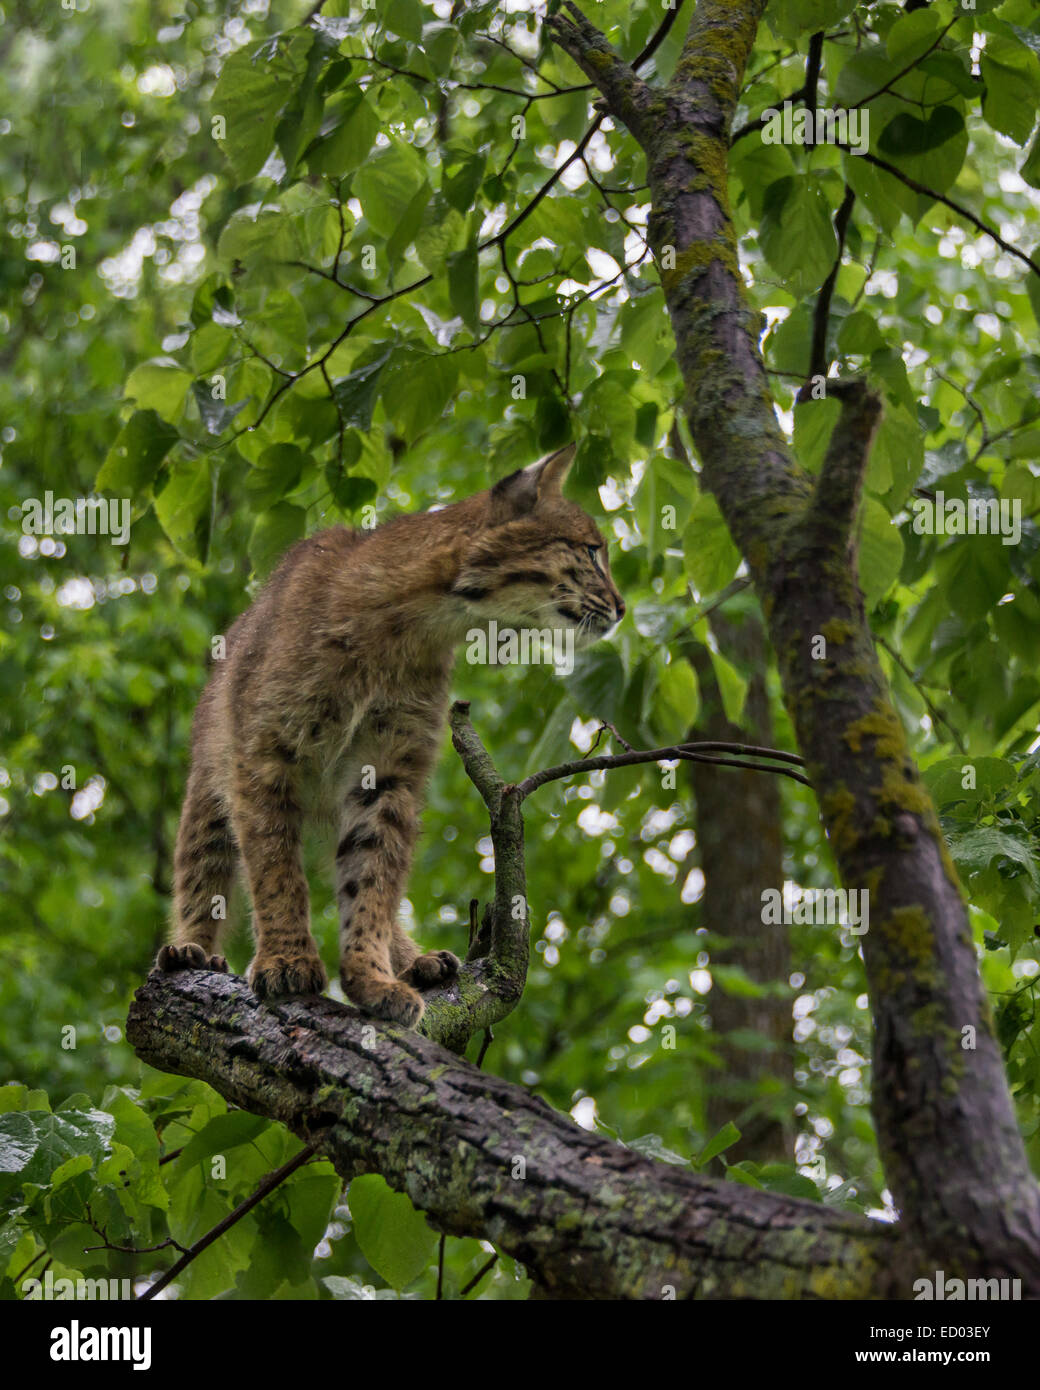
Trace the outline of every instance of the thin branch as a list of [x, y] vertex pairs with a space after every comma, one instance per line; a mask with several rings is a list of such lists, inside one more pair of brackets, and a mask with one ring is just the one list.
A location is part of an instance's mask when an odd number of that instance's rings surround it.
[[[890, 174], [915, 192], [941, 203], [971, 223], [981, 232], [988, 236], [1002, 249], [1028, 266], [1040, 278], [1040, 264], [1029, 256], [1012, 245], [968, 209], [945, 195], [918, 182], [887, 161], [866, 151], [858, 157]], [[847, 150], [849, 146], [838, 146]]]
[[190, 1247], [171, 1268], [139, 1296], [138, 1301], [150, 1301], [200, 1254], [247, 1214], [288, 1177], [312, 1158], [319, 1147], [319, 1139], [308, 1144], [293, 1158], [276, 1170], [266, 1175], [260, 1182], [252, 1195], [244, 1201], [226, 1217]]
[[613, 724], [608, 721], [602, 721], [597, 730], [589, 752], [593, 752], [598, 745], [604, 732], [609, 731], [623, 748], [627, 751], [635, 751], [632, 744], [626, 741]]
[[477, 250], [484, 250], [503, 241], [530, 216], [538, 205], [551, 190], [569, 166], [582, 157], [585, 150], [605, 118], [604, 112], [594, 119], [572, 153], [543, 184], [512, 221], [506, 224], [501, 231], [482, 244]]
[[[739, 758], [716, 757], [699, 750], [721, 745], [700, 743], [674, 745], [669, 747], [579, 759], [532, 774], [516, 785], [515, 790], [518, 800], [523, 800], [539, 787], [549, 782], [588, 772], [657, 762], [676, 761], [702, 762], [766, 772], [788, 777], [806, 786], [812, 786], [810, 779], [789, 767], [749, 761]], [[785, 761], [800, 761], [797, 756], [773, 750], [761, 750], [765, 755]], [[743, 744], [730, 747], [744, 748]]]
[[677, 0], [672, 9], [668, 10], [663, 20], [644, 48], [636, 58], [632, 60], [632, 69], [636, 70], [650, 60], [668, 34], [678, 18], [683, 6], [684, 0]]
[[817, 95], [824, 41], [824, 31], [818, 31], [811, 36], [808, 48], [805, 79], [803, 90], [805, 106], [814, 115], [807, 144], [814, 144], [815, 114], [817, 103]]
[[797, 401], [810, 400], [811, 378], [816, 377], [826, 378], [829, 368], [827, 353], [827, 335], [832, 297], [837, 277], [841, 267], [847, 230], [856, 194], [846, 183], [843, 200], [836, 215], [834, 224], [838, 243], [835, 261], [819, 292], [814, 310], [813, 331], [808, 378], [798, 395]]
[[474, 1289], [494, 1266], [498, 1260], [498, 1253], [494, 1252], [468, 1283], [460, 1290], [460, 1297], [465, 1297]]
[[926, 707], [934, 725], [941, 725], [947, 729], [959, 752], [963, 754], [967, 751], [961, 734], [944, 714], [936, 707], [904, 658], [882, 635], [874, 633], [874, 639], [903, 671], [920, 696]]
[[478, 1057], [475, 1065], [479, 1071], [482, 1066], [488, 1050], [494, 1039], [493, 1029], [489, 1026], [485, 1031]]
[[951, 20], [940, 32], [932, 44], [883, 85], [867, 96], [852, 104], [848, 109], [855, 110], [870, 103], [879, 96], [887, 92], [900, 80], [914, 69], [939, 46], [942, 40], [953, 26], [963, 16], [959, 8]]
[[143, 1247], [117, 1245], [108, 1241], [103, 1231], [97, 1231], [103, 1236], [104, 1244], [83, 1248], [85, 1253], [100, 1250], [108, 1250], [125, 1254], [140, 1254], [151, 1253], [172, 1247], [183, 1253], [187, 1253], [188, 1249], [172, 1238], [168, 1238], [155, 1245]]

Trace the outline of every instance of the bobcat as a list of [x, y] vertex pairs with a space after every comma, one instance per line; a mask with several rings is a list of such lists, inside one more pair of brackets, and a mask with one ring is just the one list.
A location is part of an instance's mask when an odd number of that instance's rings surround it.
[[328, 977], [309, 929], [309, 900], [300, 851], [303, 819], [323, 815], [339, 823], [335, 867], [340, 929], [340, 978], [348, 999], [376, 1017], [414, 1027], [424, 1011], [419, 990], [452, 980], [460, 963], [450, 951], [423, 952], [396, 920], [417, 834], [422, 793], [443, 733], [455, 646], [474, 626], [489, 622], [570, 629], [578, 646], [605, 636], [625, 611], [611, 578], [604, 540], [590, 517], [560, 491], [574, 455], [573, 444], [450, 507], [395, 519], [367, 533], [336, 526], [290, 548], [248, 611], [229, 630], [226, 652], [200, 698], [193, 725], [192, 764], [176, 842], [172, 942], [158, 952], [159, 969], [228, 968], [215, 950], [219, 925], [211, 914], [215, 895], [227, 895], [239, 855], [251, 893], [256, 950], [247, 978], [259, 998], [322, 992]]

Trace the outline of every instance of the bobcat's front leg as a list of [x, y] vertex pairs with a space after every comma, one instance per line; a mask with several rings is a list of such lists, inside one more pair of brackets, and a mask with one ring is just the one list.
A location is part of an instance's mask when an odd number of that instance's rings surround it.
[[427, 769], [427, 755], [417, 747], [385, 746], [373, 762], [364, 765], [360, 782], [347, 791], [342, 810], [336, 858], [336, 882], [340, 919], [341, 984], [349, 1000], [378, 1017], [412, 1027], [419, 1021], [425, 1007], [417, 990], [450, 980], [458, 972], [459, 960], [447, 950], [424, 953], [397, 922], [398, 907], [407, 878], [418, 827], [421, 788]]
[[275, 740], [246, 747], [236, 760], [233, 772], [232, 817], [251, 892], [256, 952], [247, 977], [258, 998], [319, 993], [327, 986], [327, 974], [309, 930], [309, 892], [303, 869], [300, 838], [302, 816], [297, 791], [295, 759], [289, 750]]

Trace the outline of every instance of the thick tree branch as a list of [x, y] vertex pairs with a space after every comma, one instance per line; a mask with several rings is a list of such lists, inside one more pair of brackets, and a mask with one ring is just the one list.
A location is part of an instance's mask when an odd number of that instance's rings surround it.
[[483, 1237], [524, 1264], [540, 1288], [557, 1297], [581, 1299], [744, 1298], [858, 1298], [910, 1293], [913, 1272], [903, 1264], [898, 1232], [889, 1226], [814, 1204], [699, 1176], [685, 1169], [654, 1162], [579, 1126], [521, 1088], [480, 1071], [420, 1035], [373, 1022], [352, 1009], [325, 998], [261, 1004], [240, 978], [207, 972], [152, 975], [135, 996], [126, 1033], [141, 1059], [158, 1068], [203, 1079], [237, 1106], [282, 1122], [331, 1161], [345, 1178], [373, 1171], [407, 1194], [435, 1228], [455, 1235]]
[[844, 550], [852, 537], [871, 447], [881, 416], [882, 405], [880, 397], [862, 380], [847, 380], [828, 383], [828, 393], [841, 401], [841, 412], [832, 434], [816, 485], [814, 510], [821, 523], [827, 527], [835, 545]]
[[[649, 104], [651, 90], [638, 76], [633, 67], [614, 50], [600, 31], [592, 25], [572, 0], [564, 0], [569, 17], [561, 12], [546, 19], [546, 27], [553, 40], [564, 49], [601, 92], [607, 109], [624, 122], [635, 135], [642, 128], [643, 118]], [[645, 52], [638, 61], [646, 60]]]

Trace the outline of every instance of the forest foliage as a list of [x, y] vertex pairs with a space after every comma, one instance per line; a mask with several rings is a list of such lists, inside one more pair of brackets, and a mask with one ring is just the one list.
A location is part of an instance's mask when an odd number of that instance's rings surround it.
[[[325, 525], [366, 525], [466, 495], [573, 438], [579, 447], [569, 492], [598, 518], [629, 613], [615, 638], [583, 654], [572, 674], [459, 664], [454, 685], [504, 776], [517, 778], [587, 750], [603, 720], [643, 748], [685, 739], [699, 709], [689, 643], [708, 648], [729, 715], [739, 722], [750, 673], [720, 653], [705, 615], [721, 598], [735, 619], [756, 605], [713, 497], [700, 489], [658, 269], [646, 246], [645, 172], [638, 145], [593, 105], [595, 91], [544, 34], [540, 10], [388, 0], [369, 10], [330, 0], [309, 25], [299, 4], [12, 4], [0, 22], [2, 430], [0, 861], [0, 1080], [0, 1221], [1, 1295], [22, 1275], [141, 1277], [169, 1265], [171, 1251], [136, 1257], [84, 1246], [190, 1246], [300, 1147], [282, 1127], [229, 1108], [208, 1086], [142, 1068], [122, 1037], [127, 1005], [163, 938], [192, 712], [211, 650], [286, 546]], [[819, 292], [837, 260], [823, 355], [833, 373], [867, 375], [885, 396], [859, 531], [860, 571], [873, 631], [968, 897], [979, 956], [1033, 1166], [1040, 1166], [1040, 1035], [1035, 1027], [1040, 875], [1040, 353], [1040, 268], [1034, 248], [1040, 177], [1040, 19], [1031, 0], [928, 5], [777, 0], [762, 24], [742, 99], [728, 182], [748, 294], [759, 313], [777, 409], [802, 465], [818, 470], [838, 408], [833, 399], [794, 401], [810, 369]], [[729, 1165], [729, 1178], [877, 1212], [886, 1206], [870, 1115], [870, 1017], [857, 936], [846, 930], [793, 923], [790, 978], [764, 986], [733, 966], [717, 967], [697, 910], [701, 888], [688, 779], [649, 765], [542, 787], [526, 805], [532, 949], [528, 989], [483, 1064], [662, 1161], [706, 1165], [718, 1148], [704, 1115], [717, 1057], [711, 993], [771, 990], [791, 1007], [793, 1086], [757, 1098], [797, 1122], [791, 1163]], [[375, 1174], [354, 1181], [345, 1200], [330, 1164], [307, 1164], [193, 1264], [179, 1286], [184, 1297], [434, 1296], [437, 1234]], [[446, 741], [404, 910], [426, 946], [464, 951], [469, 898], [488, 898], [492, 867], [484, 808]], [[765, 144], [755, 121], [804, 87], [808, 36], [822, 30], [821, 102], [869, 111], [869, 160], [834, 147]], [[46, 495], [128, 499], [131, 537], [26, 534], [23, 503]], [[805, 888], [836, 885], [812, 792], [782, 783], [785, 878]], [[915, 531], [914, 500], [1017, 500], [1021, 538]], [[595, 21], [625, 55], [638, 56], [662, 21], [660, 6], [601, 0]], [[309, 851], [313, 926], [327, 961], [335, 955], [335, 908], [324, 847]], [[490, 1246], [447, 1241], [447, 1292], [459, 1293], [486, 1262]], [[640, 72], [665, 82], [681, 53], [687, 8]], [[502, 1257], [473, 1296], [526, 1297], [524, 1273]], [[250, 949], [240, 901], [229, 960], [243, 971]], [[790, 722], [771, 677], [777, 747], [794, 748]], [[856, 195], [846, 227], [835, 229], [846, 186]]]

